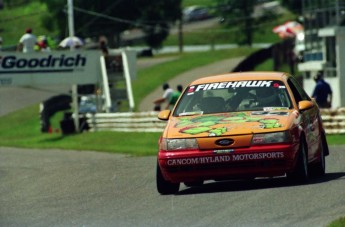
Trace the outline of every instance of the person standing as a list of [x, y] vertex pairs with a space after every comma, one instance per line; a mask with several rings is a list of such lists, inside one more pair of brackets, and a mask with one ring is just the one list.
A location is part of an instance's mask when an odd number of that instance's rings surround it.
[[27, 53], [34, 52], [35, 50], [35, 45], [37, 44], [37, 40], [36, 36], [32, 34], [32, 30], [31, 28], [27, 28], [25, 34], [20, 38], [19, 43], [17, 47], [17, 51], [22, 51], [20, 52]]
[[158, 111], [161, 109], [159, 108], [161, 104], [166, 103], [165, 109], [170, 109], [171, 107], [171, 103], [170, 105], [171, 98], [174, 92], [175, 91], [171, 88], [170, 88], [169, 84], [165, 83], [164, 83], [162, 87], [164, 92], [162, 98], [157, 99], [153, 102], [155, 105], [154, 110]]
[[331, 108], [332, 98], [332, 90], [330, 86], [323, 78], [323, 72], [321, 71], [320, 70], [314, 78], [316, 85], [312, 95], [313, 99], [314, 97], [317, 103], [320, 108]]

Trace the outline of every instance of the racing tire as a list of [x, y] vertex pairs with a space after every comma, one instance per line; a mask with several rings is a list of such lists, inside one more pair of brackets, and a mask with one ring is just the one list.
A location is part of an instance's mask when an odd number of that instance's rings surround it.
[[199, 187], [203, 185], [204, 181], [194, 181], [192, 182], [184, 182], [184, 185], [188, 187]]
[[322, 144], [324, 151], [323, 149], [324, 155], [324, 156], [328, 156], [329, 154], [329, 149], [328, 144], [326, 138], [325, 132], [322, 132], [321, 137]]
[[325, 160], [325, 152], [324, 141], [321, 141], [320, 144], [321, 151], [320, 152], [320, 161], [315, 164], [313, 164], [310, 168], [310, 174], [313, 176], [321, 176], [325, 174], [326, 163]]
[[302, 139], [300, 143], [299, 149], [298, 152], [297, 162], [294, 169], [292, 173], [287, 174], [288, 178], [292, 180], [297, 183], [302, 183], [300, 184], [306, 183], [309, 179], [308, 159], [307, 147], [306, 143], [304, 139]]
[[163, 176], [160, 168], [157, 162], [156, 173], [156, 182], [157, 190], [160, 194], [165, 195], [171, 194], [175, 194], [179, 191], [180, 183], [173, 183], [169, 181], [165, 180]]

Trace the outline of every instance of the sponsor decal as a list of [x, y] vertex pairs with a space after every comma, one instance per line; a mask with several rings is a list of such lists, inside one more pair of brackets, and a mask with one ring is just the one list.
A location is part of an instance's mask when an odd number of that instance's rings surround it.
[[224, 89], [229, 88], [248, 87], [271, 87], [273, 81], [231, 81], [229, 82], [223, 82], [217, 83], [203, 84], [197, 85], [197, 87], [192, 86], [193, 88], [193, 92], [196, 92], [202, 90], [209, 90]]
[[[230, 131], [230, 127], [235, 128], [242, 123], [249, 122], [257, 122], [257, 125], [253, 124], [252, 127], [255, 128], [265, 129], [270, 128], [279, 128], [284, 126], [278, 121], [280, 120], [270, 117], [264, 118], [254, 117], [242, 112], [232, 113], [207, 116], [187, 117], [182, 117], [179, 122], [175, 124], [175, 128], [179, 128], [179, 132], [192, 135], [198, 135], [196, 134], [207, 133], [208, 137], [215, 136], [220, 136], [229, 131]], [[275, 116], [276, 115], [282, 115], [289, 114], [286, 112], [276, 112]], [[268, 115], [269, 112], [264, 112], [260, 111], [258, 115]], [[230, 126], [225, 127], [220, 124], [226, 124]]]
[[274, 159], [282, 159], [285, 157], [284, 152], [264, 152], [264, 153], [242, 154], [224, 155], [205, 157], [182, 158], [178, 159], [170, 159], [165, 162], [169, 166], [193, 165], [205, 164], [220, 163], [232, 162], [243, 161], [253, 160]]
[[66, 56], [65, 54], [61, 54], [61, 55], [57, 57], [52, 55], [49, 55], [45, 57], [27, 58], [22, 58], [12, 55], [1, 57], [0, 65], [2, 70], [0, 70], [0, 74], [23, 73], [36, 73], [59, 72], [72, 72], [73, 68], [80, 67], [84, 67], [86, 64], [87, 58], [78, 53], [74, 56]]
[[187, 96], [188, 95], [194, 94], [195, 88], [195, 86], [190, 86], [187, 92]]

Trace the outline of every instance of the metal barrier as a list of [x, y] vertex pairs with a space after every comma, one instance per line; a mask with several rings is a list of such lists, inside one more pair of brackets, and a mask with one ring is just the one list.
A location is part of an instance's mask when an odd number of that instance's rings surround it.
[[90, 128], [90, 131], [109, 131], [132, 132], [162, 132], [167, 122], [162, 121], [157, 118], [158, 112], [150, 111], [152, 112], [140, 112], [118, 113], [108, 113], [86, 114], [87, 122]]
[[[157, 118], [158, 112], [152, 111], [151, 112], [109, 113], [86, 114], [87, 121], [90, 131], [108, 131], [131, 132], [162, 132], [167, 122], [162, 121]], [[337, 109], [321, 109], [321, 115], [326, 134], [340, 134], [345, 133], [345, 108], [339, 108]]]
[[343, 107], [335, 109], [321, 109], [321, 116], [323, 121], [323, 125], [327, 134], [341, 134], [345, 133], [345, 108]]

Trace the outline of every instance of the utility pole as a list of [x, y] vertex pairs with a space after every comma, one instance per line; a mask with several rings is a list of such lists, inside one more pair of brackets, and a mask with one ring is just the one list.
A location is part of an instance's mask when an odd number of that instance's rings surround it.
[[182, 53], [183, 51], [183, 15], [181, 3], [180, 4], [180, 14], [178, 24], [178, 36], [179, 52]]
[[[79, 112], [78, 95], [77, 84], [73, 84], [72, 87], [72, 100], [74, 112], [74, 121], [76, 132], [79, 132]], [[70, 39], [73, 39], [74, 35], [74, 23], [73, 4], [73, 0], [67, 0], [68, 8], [68, 17], [69, 35]], [[74, 51], [74, 47], [73, 43], [70, 47], [70, 51]]]

